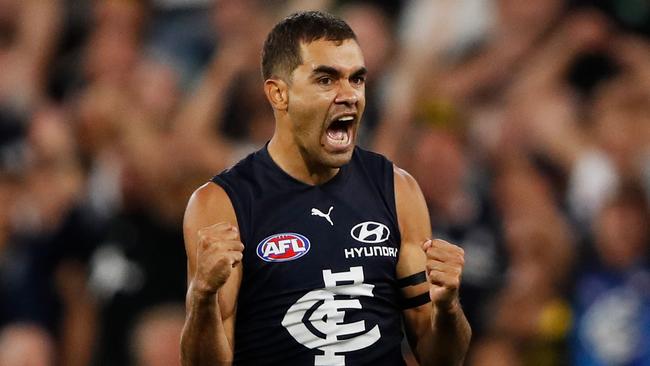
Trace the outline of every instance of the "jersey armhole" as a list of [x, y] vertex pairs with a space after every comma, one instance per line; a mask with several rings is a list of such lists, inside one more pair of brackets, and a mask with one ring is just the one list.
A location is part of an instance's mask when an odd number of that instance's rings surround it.
[[243, 213], [245, 209], [244, 205], [238, 197], [235, 191], [227, 181], [218, 176], [216, 176], [211, 179], [211, 182], [219, 186], [224, 189], [229, 198], [234, 209], [238, 227], [240, 232], [240, 236], [241, 240], [244, 245], [248, 242], [249, 232], [247, 222], [243, 218]]
[[394, 164], [389, 160], [385, 158], [384, 163], [386, 174], [386, 180], [385, 178], [386, 185], [385, 189], [388, 194], [387, 203], [389, 209], [391, 213], [392, 217], [394, 221], [394, 227], [397, 228], [395, 235], [397, 243], [401, 248], [401, 235], [397, 210], [397, 204], [396, 200], [395, 187]]

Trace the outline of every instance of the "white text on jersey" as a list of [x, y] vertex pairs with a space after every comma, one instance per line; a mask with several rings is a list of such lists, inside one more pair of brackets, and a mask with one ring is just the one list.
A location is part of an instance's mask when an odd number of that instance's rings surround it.
[[398, 252], [397, 248], [388, 247], [384, 246], [368, 246], [366, 247], [360, 247], [348, 248], [344, 249], [345, 258], [348, 259], [349, 258], [372, 257], [397, 257]]

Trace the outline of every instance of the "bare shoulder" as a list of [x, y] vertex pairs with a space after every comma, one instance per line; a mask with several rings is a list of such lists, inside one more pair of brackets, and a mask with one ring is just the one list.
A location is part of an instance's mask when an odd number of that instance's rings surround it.
[[190, 198], [185, 213], [183, 223], [183, 228], [185, 247], [188, 258], [188, 268], [190, 276], [194, 273], [196, 262], [196, 247], [199, 240], [199, 231], [204, 228], [220, 223], [226, 222], [238, 228], [238, 225], [235, 212], [229, 197], [222, 187], [211, 182], [208, 182], [196, 189]]
[[211, 182], [207, 182], [196, 189], [190, 197], [188, 205], [188, 209], [195, 210], [216, 210], [225, 202], [230, 202], [230, 200], [224, 189], [220, 186]]
[[394, 181], [395, 197], [399, 226], [403, 241], [412, 239], [418, 242], [425, 237], [430, 236], [430, 228], [429, 215], [425, 200], [421, 190], [415, 178], [405, 170], [395, 165], [394, 166]]
[[224, 189], [220, 186], [209, 181], [196, 189], [190, 197], [185, 214], [184, 222], [184, 226], [206, 226], [223, 221], [228, 221], [233, 225], [237, 226], [236, 217], [235, 212], [230, 199]]
[[398, 194], [403, 198], [414, 198], [410, 195], [417, 195], [420, 191], [419, 186], [417, 182], [413, 176], [405, 170], [401, 168], [396, 165], [393, 165], [393, 170], [395, 189], [396, 194]]

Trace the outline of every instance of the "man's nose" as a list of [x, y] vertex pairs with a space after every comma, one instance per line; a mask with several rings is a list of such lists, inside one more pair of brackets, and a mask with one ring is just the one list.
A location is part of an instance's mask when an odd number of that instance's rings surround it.
[[356, 104], [360, 98], [360, 94], [362, 91], [352, 86], [350, 82], [345, 79], [340, 85], [339, 91], [335, 100], [336, 103], [344, 104], [352, 106]]

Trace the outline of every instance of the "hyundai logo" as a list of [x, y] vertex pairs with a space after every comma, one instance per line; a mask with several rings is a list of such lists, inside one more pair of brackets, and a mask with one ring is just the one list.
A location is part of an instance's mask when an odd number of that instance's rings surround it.
[[358, 224], [352, 228], [351, 232], [351, 236], [355, 239], [361, 242], [365, 243], [369, 243], [373, 244], [382, 242], [388, 239], [390, 235], [390, 230], [386, 225], [376, 222], [368, 221]]

